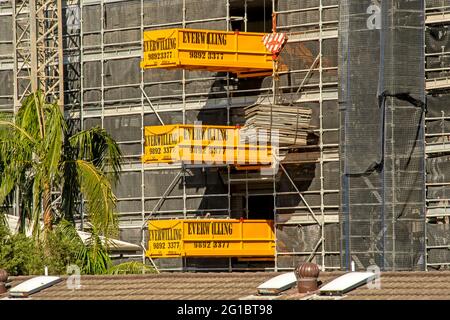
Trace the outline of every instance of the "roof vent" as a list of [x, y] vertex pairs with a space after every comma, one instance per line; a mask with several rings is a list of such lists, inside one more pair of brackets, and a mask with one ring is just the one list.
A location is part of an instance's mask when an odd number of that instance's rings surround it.
[[2, 269], [0, 269], [0, 294], [5, 293], [7, 291], [6, 288], [6, 283], [8, 278], [8, 274], [6, 270]]
[[11, 289], [9, 293], [10, 297], [26, 297], [41, 290], [52, 286], [61, 280], [60, 277], [54, 276], [40, 276], [33, 278], [23, 282]]
[[320, 294], [331, 295], [341, 295], [352, 290], [373, 280], [377, 277], [377, 274], [370, 272], [350, 272], [339, 277], [335, 279], [323, 286], [320, 290]]
[[303, 263], [296, 268], [295, 273], [297, 277], [297, 285], [299, 293], [306, 293], [310, 292], [317, 291], [318, 287], [318, 279], [320, 270], [317, 264], [311, 263]]

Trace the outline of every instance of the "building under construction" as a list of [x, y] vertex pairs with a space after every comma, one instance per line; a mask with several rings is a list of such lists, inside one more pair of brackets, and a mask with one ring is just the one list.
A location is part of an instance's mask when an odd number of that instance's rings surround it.
[[[115, 189], [121, 240], [147, 246], [148, 230], [144, 227], [148, 221], [174, 219], [265, 219], [274, 221], [275, 247], [273, 259], [226, 257], [189, 257], [154, 259], [159, 268], [167, 270], [240, 270], [251, 269], [290, 270], [303, 261], [314, 261], [324, 270], [349, 269], [352, 261], [359, 270], [375, 265], [384, 270], [422, 270], [450, 266], [450, 93], [450, 2], [445, 0], [80, 0], [9, 0], [0, 2], [0, 111], [16, 112], [24, 96], [34, 88], [42, 88], [49, 97], [59, 99], [75, 130], [99, 126], [106, 129], [119, 143], [125, 158], [120, 183]], [[232, 165], [149, 164], [141, 161], [145, 150], [144, 126], [187, 125], [201, 121], [204, 125], [245, 126], [247, 106], [277, 105], [311, 111], [310, 127], [302, 145], [282, 146], [283, 157], [278, 170], [270, 176], [252, 168], [238, 168]], [[288, 40], [280, 55], [281, 68], [275, 78], [272, 74], [240, 77], [232, 70], [208, 71], [197, 69], [145, 69], [140, 66], [144, 49], [144, 32], [171, 28], [268, 33], [286, 33]], [[145, 250], [122, 254], [122, 258], [143, 259]], [[80, 228], [85, 228], [82, 209], [78, 219]]]

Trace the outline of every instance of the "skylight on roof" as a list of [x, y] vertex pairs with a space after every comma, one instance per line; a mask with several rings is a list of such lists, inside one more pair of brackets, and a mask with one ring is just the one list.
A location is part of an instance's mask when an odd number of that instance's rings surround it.
[[270, 279], [259, 286], [257, 288], [259, 294], [277, 294], [281, 292], [289, 289], [296, 285], [297, 280], [294, 272], [289, 272], [275, 277]]
[[320, 290], [320, 294], [337, 295], [341, 295], [373, 280], [377, 277], [377, 274], [370, 272], [351, 272], [343, 275], [335, 279], [323, 286]]
[[39, 276], [34, 278], [33, 278], [23, 282], [13, 288], [9, 292], [10, 297], [26, 297], [41, 290], [52, 286], [61, 280], [60, 277], [54, 276]]

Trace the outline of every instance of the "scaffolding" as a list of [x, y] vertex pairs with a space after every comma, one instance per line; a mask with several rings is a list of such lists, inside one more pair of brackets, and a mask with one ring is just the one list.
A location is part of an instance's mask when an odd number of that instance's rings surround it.
[[0, 23], [2, 32], [0, 38], [0, 77], [2, 81], [2, 88], [0, 94], [0, 111], [14, 112], [20, 107], [22, 99], [31, 92], [40, 89], [44, 91], [47, 99], [57, 100], [62, 108], [64, 104], [63, 89], [63, 58], [62, 29], [62, 5], [60, 0], [47, 1], [35, 0], [14, 0], [0, 3]]
[[[57, 16], [59, 24], [52, 29], [53, 49], [59, 49], [57, 58], [50, 50], [46, 55], [55, 59], [47, 59], [47, 88], [52, 88], [55, 96], [60, 92], [61, 75], [64, 74], [64, 111], [74, 130], [100, 126], [112, 134], [122, 149], [125, 161], [120, 183], [115, 189], [121, 239], [146, 247], [147, 235], [143, 226], [149, 218], [195, 218], [208, 215], [212, 218], [263, 218], [275, 220], [277, 242], [275, 263], [263, 264], [225, 259], [196, 260], [176, 259], [160, 262], [159, 268], [169, 270], [241, 270], [255, 267], [279, 270], [292, 270], [300, 261], [315, 261], [324, 270], [340, 269], [339, 224], [339, 130], [337, 92], [337, 50], [339, 7], [337, 0], [298, 1], [176, 0], [163, 1], [125, 0], [72, 0], [48, 9]], [[288, 66], [288, 71], [280, 72], [278, 102], [312, 109], [314, 130], [308, 138], [308, 146], [289, 151], [278, 172], [268, 176], [252, 170], [238, 171], [229, 166], [146, 165], [140, 161], [144, 148], [144, 126], [166, 124], [191, 124], [197, 121], [215, 125], [243, 125], [245, 121], [243, 107], [256, 103], [274, 103], [274, 88], [272, 78], [237, 79], [233, 74], [182, 70], [171, 71], [161, 70], [143, 71], [139, 66], [143, 45], [143, 31], [170, 28], [187, 28], [271, 32], [274, 14], [277, 22], [277, 31], [288, 33], [289, 39], [280, 61]], [[22, 72], [33, 68], [17, 61], [27, 61], [19, 33], [14, 38], [6, 32], [0, 35], [0, 79], [7, 85], [0, 88], [0, 109], [12, 111], [19, 106], [20, 99], [26, 92]], [[28, 4], [32, 1], [16, 1], [15, 7], [0, 2], [0, 26], [6, 31], [14, 21], [17, 25], [30, 12], [19, 4]], [[83, 204], [77, 217], [79, 228], [84, 228]], [[122, 256], [133, 259], [144, 259], [144, 251]], [[59, 82], [49, 82], [57, 76]], [[64, 62], [62, 71], [60, 61]]]
[[[339, 157], [338, 152], [339, 128], [337, 94], [337, 47], [339, 11], [338, 1], [311, 1], [307, 2], [279, 1], [273, 3], [273, 10], [277, 20], [277, 31], [288, 33], [289, 40], [280, 59], [289, 66], [289, 71], [280, 75], [282, 100], [290, 103], [294, 102], [312, 109], [316, 128], [314, 134], [317, 140], [302, 150], [288, 154], [284, 164], [280, 165], [286, 184], [274, 185], [276, 197], [274, 211], [276, 219], [277, 242], [276, 265], [281, 269], [289, 269], [303, 261], [313, 261], [319, 264], [324, 271], [339, 268], [340, 255], [338, 219], [339, 205]], [[309, 186], [305, 184], [312, 173], [314, 175]], [[300, 201], [297, 206], [292, 206], [296, 201]], [[303, 183], [296, 179], [304, 179]]]
[[424, 9], [422, 1], [407, 2], [394, 0], [379, 2], [347, 0], [341, 2], [340, 41], [340, 74], [339, 97], [341, 109], [342, 207], [341, 213], [342, 237], [342, 257], [343, 267], [349, 270], [354, 261], [357, 269], [365, 269], [375, 264], [382, 270], [423, 270], [425, 266], [425, 225], [424, 136], [423, 121], [425, 108], [423, 52]]
[[450, 161], [450, 110], [449, 106], [450, 92], [450, 66], [449, 62], [450, 52], [450, 6], [447, 0], [426, 0], [425, 59], [427, 100], [426, 131], [425, 137], [426, 141], [426, 150], [427, 176], [426, 183], [427, 195], [426, 199], [427, 209], [427, 269], [446, 269], [450, 264], [450, 253], [449, 249], [450, 239], [450, 231], [449, 224], [450, 208], [449, 204], [450, 198]]
[[39, 89], [43, 91], [47, 100], [57, 101], [62, 108], [64, 106], [63, 83], [63, 56], [62, 33], [62, 7], [61, 0], [46, 1], [40, 0], [14, 0], [12, 3], [12, 31], [13, 37], [14, 75], [14, 101], [15, 111], [19, 108], [24, 97], [31, 93]]
[[[125, 157], [121, 181], [116, 188], [121, 239], [146, 246], [147, 234], [142, 227], [149, 218], [195, 218], [208, 215], [214, 218], [265, 218], [275, 220], [276, 246], [275, 264], [263, 265], [267, 269], [290, 270], [303, 260], [317, 262], [324, 271], [341, 268], [341, 209], [342, 189], [340, 185], [340, 132], [338, 97], [338, 30], [341, 1], [335, 0], [204, 0], [70, 0], [66, 1], [14, 0], [0, 2], [0, 30], [12, 30], [0, 34], [0, 111], [15, 112], [23, 96], [36, 88], [42, 88], [52, 98], [59, 100], [74, 131], [99, 125], [109, 131], [119, 143]], [[309, 108], [313, 111], [312, 124], [315, 128], [308, 138], [308, 146], [289, 150], [277, 173], [268, 176], [252, 170], [238, 171], [229, 166], [146, 165], [140, 161], [144, 148], [144, 126], [166, 124], [191, 124], [197, 121], [215, 125], [241, 125], [245, 123], [243, 107], [258, 103], [271, 104], [277, 99], [279, 103]], [[420, 192], [426, 189], [426, 265], [428, 269], [447, 268], [450, 264], [450, 205], [450, 116], [449, 111], [450, 75], [450, 6], [447, 0], [426, 0], [425, 57], [425, 81], [427, 93], [427, 113], [424, 121], [425, 131], [426, 184]], [[188, 28], [272, 32], [272, 21], [276, 21], [277, 31], [288, 33], [289, 40], [280, 58], [289, 70], [280, 72], [277, 92], [272, 77], [239, 79], [232, 74], [182, 70], [171, 71], [163, 70], [145, 71], [138, 66], [142, 55], [143, 31], [170, 28]], [[261, 265], [229, 259], [197, 260], [180, 260], [161, 261], [162, 270], [240, 270]], [[80, 203], [78, 226], [84, 228], [83, 204]], [[139, 260], [144, 258], [144, 251], [122, 256]], [[15, 203], [10, 212], [18, 214]]]
[[[52, 0], [48, 1], [38, 0], [13, 0], [0, 3], [0, 27], [2, 31], [0, 35], [0, 78], [2, 85], [0, 89], [0, 112], [16, 113], [21, 104], [23, 99], [30, 93], [39, 89], [43, 91], [45, 99], [49, 101], [56, 101], [62, 109], [64, 105], [62, 24], [63, 24], [61, 0]], [[18, 200], [18, 191], [14, 198], [15, 200], [8, 213], [19, 215]]]

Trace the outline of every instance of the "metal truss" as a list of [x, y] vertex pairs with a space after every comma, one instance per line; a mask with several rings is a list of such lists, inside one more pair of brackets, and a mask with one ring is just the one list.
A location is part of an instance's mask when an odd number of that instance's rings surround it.
[[19, 108], [24, 97], [36, 90], [42, 90], [45, 96], [48, 101], [57, 101], [62, 108], [64, 104], [63, 69], [62, 21], [62, 9], [61, 0], [12, 0], [13, 18], [14, 73], [14, 106], [15, 112]]

